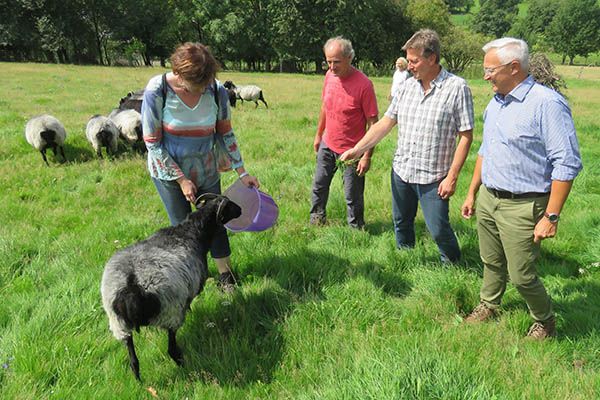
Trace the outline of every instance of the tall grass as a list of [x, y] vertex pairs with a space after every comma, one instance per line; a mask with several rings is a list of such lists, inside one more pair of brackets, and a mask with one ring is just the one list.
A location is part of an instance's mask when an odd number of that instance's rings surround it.
[[[150, 388], [162, 399], [230, 398], [235, 399], [510, 399], [533, 398], [588, 399], [600, 397], [600, 342], [598, 338], [600, 314], [600, 130], [596, 112], [600, 103], [600, 80], [594, 69], [585, 71], [578, 80], [579, 68], [559, 68], [566, 78], [584, 163], [564, 210], [557, 238], [545, 241], [539, 264], [540, 275], [552, 297], [557, 317], [558, 339], [541, 344], [522, 341], [530, 321], [525, 304], [514, 288], [509, 285], [498, 322], [479, 326], [464, 326], [462, 319], [478, 302], [481, 273], [475, 225], [459, 215], [481, 139], [482, 113], [493, 92], [481, 79], [470, 80], [477, 119], [475, 140], [451, 203], [451, 218], [463, 251], [463, 262], [454, 268], [444, 269], [419, 212], [416, 225], [418, 241], [413, 251], [397, 251], [392, 233], [389, 176], [396, 134], [392, 133], [377, 146], [366, 186], [366, 230], [359, 233], [347, 227], [341, 179], [334, 179], [328, 208], [329, 226], [318, 228], [307, 225], [315, 157], [312, 145], [320, 102], [322, 76], [222, 72], [219, 79], [262, 86], [269, 109], [246, 102], [233, 110], [233, 123], [248, 170], [259, 177], [262, 189], [276, 199], [281, 212], [276, 226], [262, 233], [230, 233], [233, 263], [243, 283], [236, 295], [227, 298], [216, 289], [214, 278], [194, 303], [177, 337], [185, 354], [185, 366], [179, 369], [166, 354], [166, 333], [149, 327], [135, 334], [143, 384], [138, 384], [129, 369], [126, 348], [111, 336], [101, 304], [99, 288], [104, 264], [116, 250], [149, 236], [169, 220], [148, 176], [145, 159], [122, 146], [116, 158], [98, 161], [83, 133], [87, 119], [95, 113], [107, 114], [128, 91], [143, 87], [148, 78], [164, 70], [2, 63], [0, 106], [0, 360], [0, 399], [128, 399], [153, 398]], [[23, 129], [28, 117], [45, 112], [58, 117], [67, 128], [66, 163], [50, 154], [50, 169], [24, 140]], [[381, 113], [385, 111], [391, 78], [373, 78]], [[235, 176], [223, 174], [223, 188], [230, 186]], [[211, 274], [218, 274], [211, 260]]]

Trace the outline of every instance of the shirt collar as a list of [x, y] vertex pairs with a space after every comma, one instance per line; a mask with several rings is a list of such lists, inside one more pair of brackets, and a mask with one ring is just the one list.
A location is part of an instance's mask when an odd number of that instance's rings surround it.
[[431, 81], [430, 86], [435, 86], [440, 88], [442, 87], [442, 83], [445, 81], [449, 74], [441, 65], [441, 69], [437, 76]]
[[495, 97], [498, 100], [505, 103], [512, 101], [513, 99], [518, 101], [522, 103], [529, 92], [535, 84], [534, 78], [530, 75], [518, 85], [506, 95], [496, 94]]

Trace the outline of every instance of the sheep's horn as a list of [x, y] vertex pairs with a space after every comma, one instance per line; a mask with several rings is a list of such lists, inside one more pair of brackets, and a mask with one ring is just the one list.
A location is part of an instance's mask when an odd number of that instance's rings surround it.
[[207, 201], [218, 198], [222, 197], [222, 196], [217, 194], [211, 193], [206, 193], [199, 195], [196, 199], [194, 204], [197, 206], [202, 201]]

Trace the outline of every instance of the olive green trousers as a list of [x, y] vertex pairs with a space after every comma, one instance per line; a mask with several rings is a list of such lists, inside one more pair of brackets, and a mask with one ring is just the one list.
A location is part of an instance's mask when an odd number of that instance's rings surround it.
[[501, 199], [496, 197], [482, 185], [478, 199], [477, 214], [480, 255], [484, 266], [482, 287], [480, 293], [481, 299], [489, 308], [496, 309], [500, 306], [501, 299], [506, 289], [508, 279], [524, 299], [534, 320], [543, 322], [553, 319], [551, 300], [536, 272], [535, 263], [540, 251], [540, 243], [533, 243], [533, 233], [536, 223], [542, 218], [549, 199], [548, 195], [533, 198], [521, 199]]

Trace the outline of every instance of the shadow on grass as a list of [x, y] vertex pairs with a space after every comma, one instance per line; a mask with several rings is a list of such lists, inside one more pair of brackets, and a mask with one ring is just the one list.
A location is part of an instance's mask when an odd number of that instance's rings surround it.
[[[265, 276], [270, 278], [262, 289], [251, 293], [237, 292], [230, 300], [226, 299], [213, 310], [195, 310], [187, 315], [188, 320], [179, 335], [180, 345], [186, 355], [186, 365], [181, 374], [188, 379], [223, 385], [243, 386], [257, 382], [268, 383], [280, 368], [285, 346], [282, 322], [303, 302], [324, 299], [323, 288], [329, 285], [343, 283], [350, 277], [363, 276], [390, 295], [405, 296], [412, 290], [409, 284], [392, 271], [386, 271], [382, 266], [372, 263], [350, 264], [348, 260], [323, 252], [317, 252], [306, 249], [298, 249], [286, 257], [269, 257], [249, 265], [246, 271], [256, 276]], [[195, 303], [194, 308], [203, 306]]]
[[382, 265], [372, 263], [364, 264], [352, 264], [349, 260], [339, 257], [327, 252], [318, 252], [304, 248], [298, 248], [292, 253], [284, 257], [277, 256], [265, 258], [248, 265], [247, 271], [255, 275], [266, 276], [274, 280], [281, 286], [296, 296], [301, 297], [308, 294], [317, 296], [321, 296], [323, 286], [344, 282], [350, 276], [362, 275], [391, 295], [402, 296], [410, 292], [410, 287], [408, 283], [392, 272], [388, 273]]
[[[89, 162], [97, 159], [98, 158], [91, 145], [88, 147], [81, 147], [72, 145], [66, 142], [63, 146], [67, 160], [64, 162], [61, 155], [55, 156], [53, 155], [48, 157], [49, 162], [64, 164], [73, 164]], [[101, 149], [105, 159], [111, 159], [127, 157], [133, 157], [144, 153], [143, 148], [137, 146], [133, 148], [120, 139], [119, 141], [116, 155], [108, 154], [105, 148]], [[52, 149], [46, 153], [48, 154], [52, 154]], [[51, 157], [53, 157], [51, 162]]]
[[589, 337], [591, 333], [596, 333], [600, 331], [600, 284], [591, 280], [585, 279], [570, 280], [561, 290], [561, 298], [557, 299], [553, 297], [553, 307], [559, 321], [557, 326], [559, 338], [565, 336], [572, 339]]

